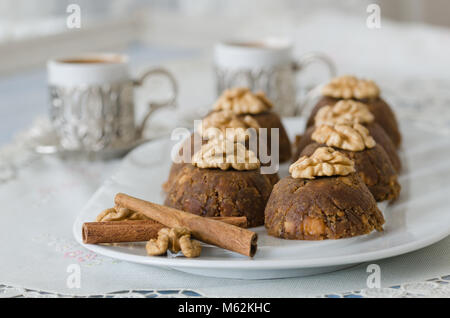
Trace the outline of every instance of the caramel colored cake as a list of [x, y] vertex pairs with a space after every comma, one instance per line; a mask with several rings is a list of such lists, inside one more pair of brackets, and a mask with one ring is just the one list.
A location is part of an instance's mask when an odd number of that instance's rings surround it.
[[[384, 149], [390, 160], [395, 171], [398, 173], [401, 171], [402, 165], [396, 149], [391, 140], [387, 135], [385, 131], [376, 123], [372, 123], [363, 125], [369, 130], [370, 134], [376, 142], [378, 144]], [[296, 161], [300, 156], [304, 148], [310, 144], [315, 142], [310, 138], [315, 129], [315, 126], [312, 126], [307, 129], [303, 135], [297, 137], [295, 141], [294, 148], [294, 153], [292, 161]]]
[[383, 128], [392, 141], [396, 148], [401, 144], [401, 136], [395, 115], [389, 105], [380, 97], [379, 90], [376, 84], [372, 81], [360, 79], [352, 76], [342, 76], [334, 79], [323, 88], [322, 93], [323, 97], [321, 98], [313, 109], [307, 122], [307, 128], [315, 124], [315, 114], [323, 107], [329, 105], [333, 105], [337, 102], [344, 99], [350, 99], [361, 102], [369, 106], [369, 108], [375, 117], [375, 121]]
[[337, 239], [367, 234], [375, 230], [382, 231], [384, 219], [373, 197], [357, 173], [354, 173], [354, 164], [350, 159], [338, 151], [328, 147], [322, 147], [309, 156], [302, 157], [290, 167], [291, 175], [280, 180], [274, 187], [265, 210], [265, 226], [269, 235], [286, 239], [309, 240]]
[[[271, 110], [273, 106], [271, 102], [266, 98], [265, 94], [261, 92], [253, 93], [247, 88], [236, 88], [225, 90], [224, 92], [215, 103], [214, 108], [214, 112], [231, 112], [248, 125], [248, 128], [253, 128], [257, 129], [262, 128], [267, 128], [267, 141], [268, 153], [270, 156], [272, 147], [271, 142], [271, 129], [279, 129], [279, 161], [284, 162], [289, 160], [291, 156], [291, 145], [288, 136], [279, 116]], [[228, 121], [228, 128], [231, 123], [236, 124], [236, 120]], [[220, 125], [225, 126], [221, 122]], [[242, 125], [237, 126], [242, 128]]]
[[[173, 168], [173, 173], [166, 185], [167, 195], [164, 205], [202, 216], [246, 216], [249, 227], [264, 225], [264, 208], [272, 190], [275, 176], [260, 174], [260, 167], [255, 155], [246, 149], [244, 145], [236, 143], [236, 147], [243, 147], [246, 155], [245, 161], [234, 159], [230, 161], [230, 156], [219, 154], [217, 148], [213, 145], [219, 143], [228, 143], [228, 141], [214, 139], [203, 145], [201, 151], [195, 154], [192, 159], [192, 164], [188, 163], [181, 164]], [[222, 162], [216, 159], [222, 156], [226, 160]]]
[[[380, 145], [376, 144], [374, 147], [365, 149], [361, 151], [350, 151], [335, 147], [333, 147], [341, 152], [354, 161], [356, 172], [357, 172], [372, 194], [376, 201], [393, 200], [398, 197], [401, 188], [397, 180], [397, 175], [385, 151]], [[314, 142], [303, 149], [300, 156], [309, 156], [317, 149], [325, 145]]]

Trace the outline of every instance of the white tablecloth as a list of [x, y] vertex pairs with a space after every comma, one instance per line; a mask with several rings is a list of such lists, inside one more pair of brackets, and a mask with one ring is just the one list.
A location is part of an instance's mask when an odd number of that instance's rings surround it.
[[[250, 297], [311, 296], [332, 295], [357, 297], [362, 294], [354, 292], [366, 289], [367, 263], [342, 271], [310, 277], [251, 281], [199, 277], [167, 269], [120, 262], [91, 253], [76, 243], [72, 236], [72, 224], [78, 212], [98, 187], [121, 164], [119, 159], [106, 162], [64, 160], [51, 156], [40, 157], [29, 151], [26, 142], [33, 131], [21, 135], [0, 150], [0, 201], [2, 205], [0, 228], [0, 296], [104, 295], [114, 291], [108, 297], [124, 295], [145, 296], [245, 296]], [[330, 23], [337, 34], [347, 34], [357, 22], [348, 19], [338, 20], [319, 16], [315, 19], [310, 19], [290, 33], [301, 44], [298, 51], [322, 50], [334, 57], [343, 72], [361, 72], [365, 75], [375, 77], [392, 100], [400, 117], [426, 129], [433, 129], [447, 135], [450, 130], [449, 73], [442, 73], [443, 67], [450, 65], [450, 32], [426, 27], [407, 28], [399, 25], [384, 23], [384, 33], [371, 36], [369, 31], [358, 27], [362, 41], [350, 41], [350, 36], [344, 43], [336, 40], [327, 43], [316, 39], [330, 31]], [[386, 295], [427, 294], [450, 295], [448, 287], [450, 270], [450, 236], [438, 243], [413, 253], [376, 262], [381, 268], [381, 286], [388, 289], [370, 292]], [[179, 118], [210, 103], [214, 96], [214, 85], [208, 57], [193, 60], [165, 63], [179, 77], [181, 89]], [[81, 288], [69, 288], [67, 282], [72, 263], [80, 266]], [[15, 100], [7, 87], [14, 84], [3, 80], [4, 86], [0, 88], [8, 92], [7, 100], [11, 103]], [[169, 126], [167, 112], [153, 122]], [[46, 119], [36, 122], [35, 129], [39, 131], [45, 126]], [[316, 32], [317, 38], [310, 37], [311, 32]], [[254, 34], [250, 26], [246, 33]], [[34, 75], [36, 81], [44, 77]], [[320, 27], [325, 21], [328, 28]], [[44, 85], [36, 82], [38, 88]]]

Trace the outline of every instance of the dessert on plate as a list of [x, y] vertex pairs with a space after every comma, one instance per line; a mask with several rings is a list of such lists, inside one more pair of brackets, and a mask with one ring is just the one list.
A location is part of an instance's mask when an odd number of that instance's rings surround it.
[[358, 101], [368, 105], [370, 112], [375, 116], [375, 122], [380, 125], [391, 139], [394, 145], [398, 148], [401, 142], [401, 136], [396, 118], [391, 108], [380, 96], [380, 91], [378, 87], [373, 81], [362, 79], [352, 76], [346, 76], [336, 77], [323, 87], [322, 92], [322, 97], [314, 107], [307, 122], [307, 127], [313, 126], [316, 114], [322, 107], [333, 105], [340, 100], [345, 99], [350, 99]]
[[293, 162], [299, 158], [300, 154], [306, 146], [313, 142], [311, 136], [314, 131], [316, 126], [320, 126], [326, 124], [330, 125], [341, 124], [349, 124], [358, 123], [366, 127], [376, 143], [381, 145], [386, 152], [396, 172], [401, 172], [401, 162], [396, 148], [389, 137], [381, 126], [375, 122], [375, 117], [366, 104], [352, 100], [341, 100], [336, 103], [337, 104], [324, 106], [318, 110], [314, 118], [314, 125], [307, 128], [305, 132], [302, 136], [296, 136], [296, 140], [294, 146]]
[[290, 175], [281, 179], [274, 187], [265, 210], [265, 226], [269, 235], [286, 239], [309, 240], [338, 239], [371, 233], [374, 229], [381, 232], [384, 219], [372, 195], [356, 171], [354, 162], [342, 152], [329, 147], [318, 147], [309, 155], [303, 156], [290, 166]]
[[172, 175], [167, 183], [167, 195], [164, 205], [198, 215], [211, 217], [216, 216], [246, 216], [249, 227], [264, 225], [264, 209], [273, 187], [275, 175], [261, 174], [259, 161], [254, 153], [242, 144], [231, 140], [214, 138], [203, 144], [199, 151], [192, 156], [192, 162], [183, 164], [179, 168], [177, 172]]
[[[209, 140], [218, 139], [228, 139], [234, 142], [241, 142], [250, 150], [254, 153], [258, 153], [262, 144], [267, 145], [266, 139], [269, 145], [267, 151], [263, 151], [267, 156], [269, 162], [262, 163], [263, 166], [270, 166], [271, 145], [270, 147], [272, 135], [270, 128], [278, 128], [280, 136], [280, 145], [283, 149], [280, 150], [280, 160], [286, 161], [286, 156], [291, 155], [291, 150], [290, 143], [285, 130], [279, 118], [275, 113], [267, 112], [254, 115], [257, 111], [270, 106], [263, 106], [262, 101], [266, 101], [263, 93], [253, 94], [246, 89], [242, 89], [247, 95], [243, 94], [244, 102], [239, 99], [235, 104], [236, 106], [235, 111], [230, 110], [227, 106], [226, 109], [213, 111], [205, 117], [197, 127], [196, 131], [187, 139], [179, 150], [179, 157], [181, 161], [172, 164], [167, 182], [163, 183], [163, 189], [166, 193], [170, 187], [172, 181], [177, 174], [182, 171], [182, 167], [186, 164], [190, 164], [191, 155]], [[267, 138], [260, 138], [260, 128], [267, 128]], [[278, 175], [275, 173], [268, 175], [274, 185], [278, 180]], [[249, 112], [249, 114], [240, 114], [241, 111]], [[188, 154], [183, 153], [186, 150], [190, 150]], [[237, 105], [243, 106], [240, 109]], [[259, 96], [263, 96], [261, 100]], [[216, 104], [215, 108], [219, 108]]]
[[[164, 192], [168, 192], [171, 186], [173, 181], [177, 179], [177, 175], [186, 171], [182, 169], [185, 165], [191, 165], [191, 155], [189, 154], [194, 154], [200, 147], [208, 142], [208, 140], [212, 140], [216, 138], [210, 135], [211, 139], [204, 139], [197, 133], [193, 133], [190, 137], [185, 140], [183, 144], [180, 148], [178, 153], [181, 162], [176, 162], [172, 163], [167, 181], [163, 183], [162, 188]], [[269, 174], [265, 174], [270, 181], [273, 186], [277, 181], [278, 183], [279, 178], [277, 173], [271, 173]], [[236, 131], [230, 133], [234, 136], [238, 138], [230, 140], [234, 142], [242, 137], [237, 137], [244, 133], [245, 135], [245, 131], [234, 130]], [[190, 149], [190, 153], [185, 155], [184, 150], [186, 149]]]
[[272, 147], [271, 138], [271, 128], [278, 128], [279, 161], [284, 162], [289, 160], [291, 156], [291, 145], [288, 136], [279, 116], [272, 110], [273, 105], [267, 98], [263, 92], [252, 93], [248, 88], [240, 87], [231, 89], [225, 90], [213, 106], [213, 112], [206, 116], [205, 121], [209, 121], [211, 116], [217, 116], [216, 112], [226, 112], [221, 115], [231, 112], [236, 115], [234, 122], [239, 119], [249, 128], [255, 128], [258, 132], [260, 128], [267, 128], [267, 140], [268, 153], [270, 156]]
[[369, 130], [360, 124], [356, 123], [351, 125], [323, 125], [316, 127], [311, 137], [314, 142], [305, 147], [299, 156], [310, 156], [319, 148], [325, 145], [338, 150], [354, 162], [356, 171], [373, 195], [376, 201], [393, 200], [397, 198], [400, 192], [400, 186], [397, 179], [397, 174], [386, 152], [374, 139], [370, 134]]

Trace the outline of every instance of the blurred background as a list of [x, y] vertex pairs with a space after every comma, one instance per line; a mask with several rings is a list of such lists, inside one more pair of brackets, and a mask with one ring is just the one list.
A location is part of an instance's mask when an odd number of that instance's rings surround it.
[[[45, 63], [50, 57], [69, 55], [89, 51], [106, 51], [125, 52], [131, 56], [133, 73], [138, 74], [144, 67], [162, 65], [174, 73], [180, 83], [179, 114], [211, 103], [215, 97], [214, 80], [211, 70], [213, 45], [220, 40], [239, 37], [254, 38], [281, 36], [294, 39], [296, 56], [312, 51], [320, 51], [333, 58], [340, 74], [351, 73], [372, 78], [388, 91], [403, 89], [410, 95], [418, 88], [437, 95], [433, 89], [448, 91], [450, 56], [450, 0], [379, 0], [375, 1], [347, 0], [126, 0], [67, 1], [57, 0], [0, 0], [0, 145], [8, 142], [17, 132], [26, 128], [39, 116], [45, 116], [48, 108]], [[326, 70], [319, 66], [312, 66], [298, 78], [300, 87], [308, 88], [326, 79]], [[381, 28], [373, 29], [367, 27], [368, 7], [373, 2], [381, 7]], [[67, 26], [69, 4], [77, 4], [81, 10], [81, 28], [71, 28]]]

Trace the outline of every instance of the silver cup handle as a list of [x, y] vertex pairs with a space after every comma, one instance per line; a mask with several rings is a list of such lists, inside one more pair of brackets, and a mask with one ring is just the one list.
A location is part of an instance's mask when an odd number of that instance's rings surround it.
[[329, 72], [330, 77], [332, 77], [336, 76], [336, 68], [335, 64], [331, 58], [324, 54], [317, 52], [311, 52], [302, 56], [296, 61], [293, 64], [293, 69], [297, 72], [302, 70], [312, 63], [320, 63], [325, 64]]
[[134, 86], [140, 86], [151, 76], [157, 75], [164, 76], [168, 79], [171, 86], [172, 94], [168, 100], [160, 102], [149, 102], [148, 106], [149, 108], [137, 130], [137, 135], [140, 139], [146, 126], [148, 120], [154, 112], [162, 108], [167, 107], [176, 107], [176, 101], [178, 94], [178, 86], [176, 81], [174, 77], [170, 72], [163, 68], [155, 68], [147, 71], [143, 74], [137, 79], [133, 81]]
[[[315, 63], [319, 63], [323, 64], [327, 67], [329, 74], [329, 78], [335, 77], [337, 73], [335, 64], [331, 58], [324, 54], [317, 52], [312, 52], [301, 56], [298, 60], [294, 62], [292, 67], [295, 72], [299, 72], [301, 71], [311, 64]], [[318, 86], [316, 88], [308, 92], [305, 97], [304, 100], [298, 103], [295, 115], [300, 115], [305, 109], [309, 107], [313, 98], [317, 97], [318, 93]]]

